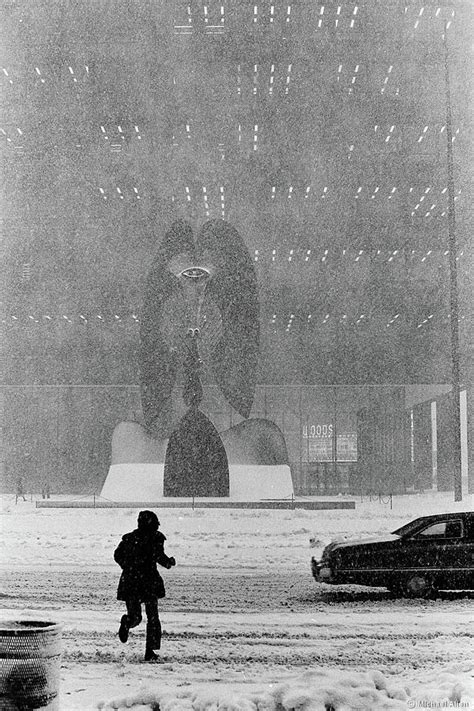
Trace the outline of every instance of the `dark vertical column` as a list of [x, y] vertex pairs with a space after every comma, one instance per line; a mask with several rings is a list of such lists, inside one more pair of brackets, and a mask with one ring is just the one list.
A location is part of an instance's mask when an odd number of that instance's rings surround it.
[[443, 37], [445, 52], [446, 121], [447, 154], [448, 190], [448, 228], [449, 250], [450, 290], [450, 307], [452, 374], [452, 422], [453, 436], [452, 441], [453, 453], [454, 501], [462, 500], [461, 442], [460, 403], [460, 372], [459, 339], [458, 285], [457, 280], [455, 207], [452, 132], [452, 118], [449, 73], [449, 62], [447, 38], [447, 22]]

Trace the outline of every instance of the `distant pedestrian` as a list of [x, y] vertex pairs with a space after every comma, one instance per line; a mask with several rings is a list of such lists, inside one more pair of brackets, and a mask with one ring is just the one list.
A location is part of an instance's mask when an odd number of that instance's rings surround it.
[[127, 613], [122, 616], [118, 635], [121, 642], [125, 643], [128, 639], [130, 629], [139, 625], [142, 619], [142, 604], [144, 604], [147, 617], [146, 636], [145, 661], [160, 661], [154, 651], [161, 648], [161, 625], [158, 610], [158, 599], [165, 597], [164, 582], [156, 567], [158, 564], [168, 569], [176, 565], [175, 558], [166, 556], [164, 549], [165, 536], [158, 530], [160, 523], [154, 511], [140, 511], [138, 516], [137, 529], [124, 535], [114, 553], [114, 559], [122, 569], [116, 598], [126, 602]]
[[16, 499], [15, 503], [17, 503], [19, 498], [23, 498], [23, 501], [27, 501], [24, 492], [23, 483], [21, 477], [17, 479], [16, 490]]

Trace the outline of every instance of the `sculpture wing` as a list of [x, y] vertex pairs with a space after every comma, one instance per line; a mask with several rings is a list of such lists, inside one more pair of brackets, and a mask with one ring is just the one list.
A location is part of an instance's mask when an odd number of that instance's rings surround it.
[[147, 429], [153, 436], [167, 436], [172, 415], [171, 396], [179, 363], [178, 352], [173, 346], [173, 340], [178, 332], [179, 322], [179, 309], [182, 299], [178, 279], [167, 267], [173, 256], [184, 253], [194, 254], [194, 247], [191, 227], [184, 221], [180, 220], [173, 223], [154, 258], [148, 275], [141, 318], [139, 360], [142, 407]]
[[234, 409], [245, 418], [249, 416], [253, 402], [257, 375], [259, 340], [259, 315], [257, 281], [253, 263], [244, 242], [238, 232], [228, 223], [222, 220], [211, 220], [204, 225], [197, 239], [197, 249], [201, 257], [208, 255], [217, 266], [216, 271], [207, 287], [206, 295], [214, 301], [221, 315], [222, 323], [221, 335], [213, 350], [212, 359], [212, 366], [217, 382], [225, 397]]

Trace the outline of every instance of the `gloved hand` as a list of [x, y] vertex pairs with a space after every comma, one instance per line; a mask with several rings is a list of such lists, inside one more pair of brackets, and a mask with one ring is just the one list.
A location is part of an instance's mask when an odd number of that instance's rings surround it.
[[169, 563], [172, 567], [176, 565], [176, 562], [174, 557], [170, 557], [169, 559]]

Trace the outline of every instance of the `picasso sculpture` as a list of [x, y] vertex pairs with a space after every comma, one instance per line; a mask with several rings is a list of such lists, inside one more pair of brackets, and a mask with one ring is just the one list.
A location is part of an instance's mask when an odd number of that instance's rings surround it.
[[[223, 220], [209, 220], [195, 237], [188, 222], [177, 220], [168, 230], [153, 261], [148, 275], [141, 319], [139, 364], [142, 407], [146, 433], [152, 439], [167, 441], [164, 469], [164, 496], [229, 496], [229, 452], [242, 451], [241, 443], [248, 436], [262, 440], [262, 421], [246, 426], [252, 406], [256, 382], [259, 345], [259, 314], [257, 282], [253, 263], [239, 232]], [[245, 420], [223, 437], [200, 408], [203, 396], [202, 372], [216, 383], [230, 406]], [[187, 410], [177, 423], [173, 413], [172, 393], [178, 381], [181, 385], [181, 397]], [[286, 460], [285, 445], [277, 458]]]

